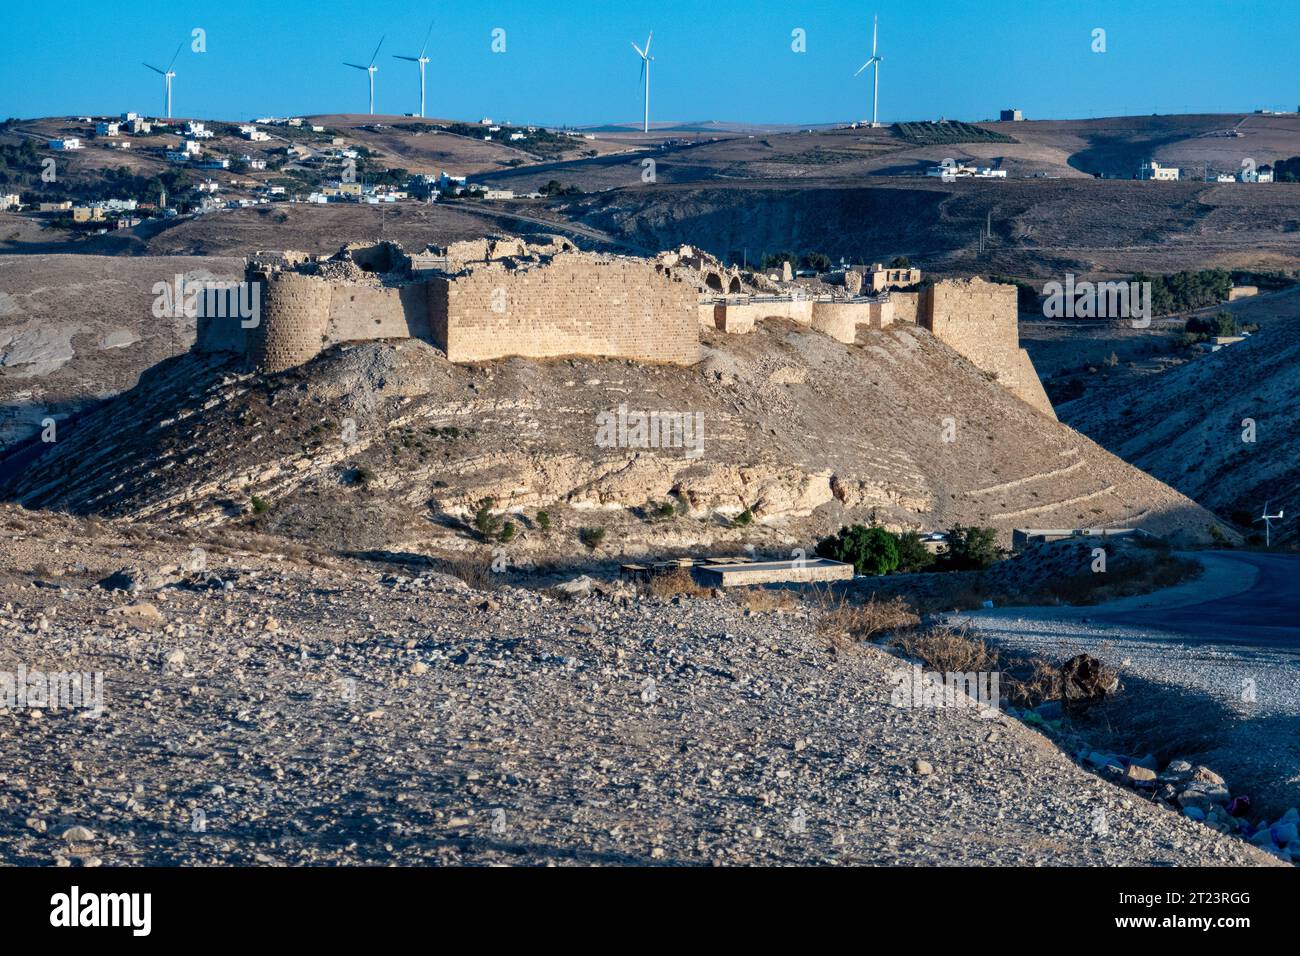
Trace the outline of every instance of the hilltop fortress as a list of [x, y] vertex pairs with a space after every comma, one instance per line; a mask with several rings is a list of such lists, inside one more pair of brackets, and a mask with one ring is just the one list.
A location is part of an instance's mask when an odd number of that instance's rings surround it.
[[256, 324], [242, 323], [207, 298], [198, 325], [198, 351], [243, 353], [260, 370], [276, 372], [304, 364], [329, 347], [342, 342], [417, 337], [437, 345], [453, 363], [478, 362], [513, 356], [536, 358], [583, 355], [685, 365], [699, 362], [701, 327], [742, 335], [763, 319], [786, 319], [852, 345], [862, 329], [886, 330], [899, 324], [924, 327], [1040, 412], [1055, 417], [1027, 353], [1018, 346], [1016, 288], [977, 279], [939, 281], [908, 292], [888, 289], [862, 296], [863, 275], [848, 270], [838, 278], [843, 287], [814, 294], [784, 278], [744, 272], [687, 246], [652, 258], [582, 252], [562, 237], [548, 237], [539, 242], [493, 237], [410, 254], [393, 242], [352, 243], [327, 260], [293, 252], [259, 253], [247, 259], [245, 280], [260, 289], [260, 313]]

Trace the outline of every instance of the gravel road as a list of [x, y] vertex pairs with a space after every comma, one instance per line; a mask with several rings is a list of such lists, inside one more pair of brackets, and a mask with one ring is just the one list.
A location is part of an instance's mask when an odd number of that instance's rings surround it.
[[971, 623], [995, 643], [1060, 660], [1086, 651], [1116, 666], [1123, 677], [1136, 678], [1169, 709], [1171, 721], [1194, 710], [1219, 717], [1221, 726], [1212, 729], [1216, 745], [1197, 758], [1222, 773], [1235, 793], [1243, 790], [1279, 809], [1300, 804], [1300, 556], [1228, 552], [1190, 552], [1206, 569], [1200, 578], [1166, 590], [1091, 607], [998, 608], [950, 616]]

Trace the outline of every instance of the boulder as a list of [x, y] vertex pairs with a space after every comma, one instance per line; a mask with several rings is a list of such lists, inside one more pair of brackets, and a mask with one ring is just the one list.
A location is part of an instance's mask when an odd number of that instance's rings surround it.
[[1099, 660], [1086, 654], [1080, 654], [1063, 664], [1061, 670], [1063, 703], [1066, 708], [1089, 705], [1099, 702], [1120, 688], [1118, 679], [1113, 671]]

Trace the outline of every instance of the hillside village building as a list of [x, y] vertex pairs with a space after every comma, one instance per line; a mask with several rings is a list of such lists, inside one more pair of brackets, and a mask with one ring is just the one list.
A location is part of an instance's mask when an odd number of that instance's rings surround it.
[[1164, 166], [1154, 160], [1149, 160], [1141, 165], [1138, 175], [1138, 180], [1165, 181], [1178, 181], [1180, 177], [1180, 168]]

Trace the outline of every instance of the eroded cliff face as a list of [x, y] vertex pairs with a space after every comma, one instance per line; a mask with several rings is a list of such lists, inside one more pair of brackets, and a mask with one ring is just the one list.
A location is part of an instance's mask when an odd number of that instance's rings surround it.
[[[186, 356], [152, 370], [135, 390], [88, 415], [8, 481], [6, 495], [31, 506], [203, 526], [250, 521], [266, 529], [339, 548], [428, 552], [482, 548], [469, 522], [487, 498], [518, 527], [509, 551], [520, 561], [586, 553], [576, 533], [584, 527], [604, 527], [601, 554], [634, 556], [679, 547], [804, 547], [848, 521], [878, 520], [893, 527], [942, 528], [956, 523], [992, 525], [1008, 540], [1012, 527], [1141, 524], [1156, 533], [1201, 538], [1214, 520], [1197, 505], [1025, 404], [922, 328], [863, 330], [851, 346], [791, 323], [768, 321], [746, 336], [703, 333], [704, 360], [691, 368], [594, 359], [507, 360], [460, 367], [418, 339], [341, 346], [296, 369], [273, 376], [250, 373], [215, 356]], [[538, 521], [537, 512], [548, 511], [549, 531]], [[733, 520], [748, 510], [753, 524]]]

